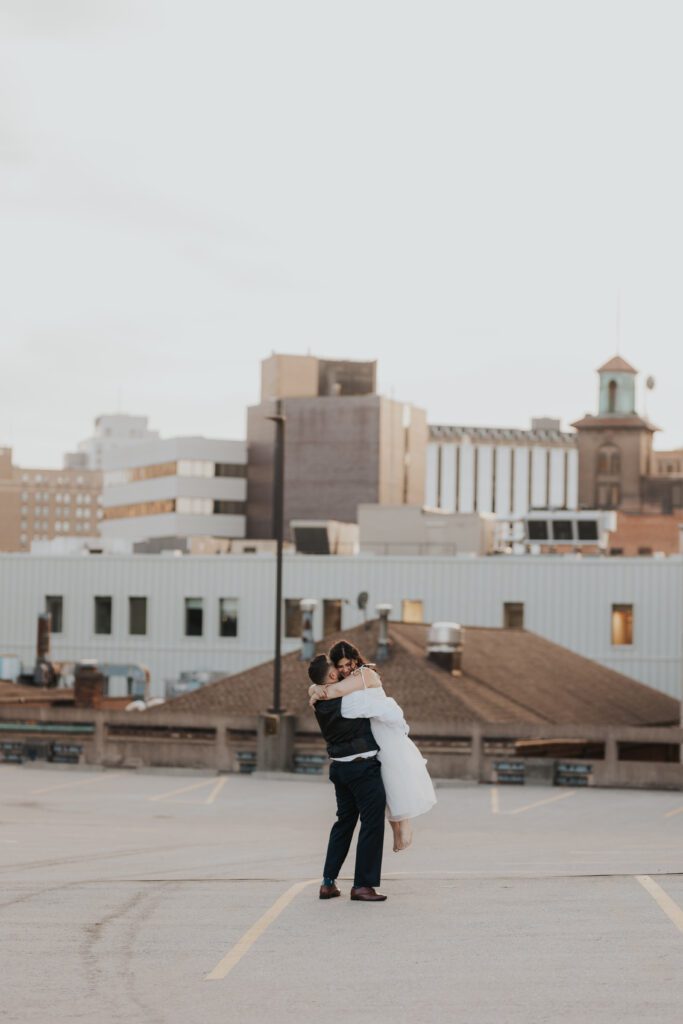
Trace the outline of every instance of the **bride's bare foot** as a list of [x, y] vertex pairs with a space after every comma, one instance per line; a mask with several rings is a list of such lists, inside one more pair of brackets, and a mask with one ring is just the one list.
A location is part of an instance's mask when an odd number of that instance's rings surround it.
[[399, 852], [408, 848], [412, 842], [412, 827], [409, 820], [404, 820], [397, 822], [393, 821], [390, 823], [392, 828], [394, 839], [393, 852]]

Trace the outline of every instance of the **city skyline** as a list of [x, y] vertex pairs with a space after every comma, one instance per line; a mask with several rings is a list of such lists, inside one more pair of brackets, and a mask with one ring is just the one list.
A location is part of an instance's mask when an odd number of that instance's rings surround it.
[[679, 304], [682, 159], [673, 130], [683, 78], [677, 51], [683, 14], [673, 3], [652, 11], [634, 3], [575, 4], [569, 12], [533, 1], [483, 7], [432, 3], [427, 11], [377, 2], [334, 11], [309, 2], [238, 7], [204, 0], [189, 17], [180, 0], [145, 4], [51, 0], [30, 5], [8, 0], [1, 9], [4, 103], [0, 132], [0, 266], [3, 276], [0, 444], [11, 445], [19, 465], [57, 467], [101, 412], [143, 413], [164, 436], [244, 437], [246, 407], [258, 400], [258, 362], [273, 351], [379, 361], [378, 391], [426, 409], [430, 422], [527, 427], [532, 416], [558, 416], [565, 426], [597, 407], [596, 369], [617, 350], [617, 302], [620, 294], [620, 351], [641, 373], [658, 381], [646, 411], [658, 426], [657, 448], [683, 444], [676, 382], [683, 370], [683, 310]]

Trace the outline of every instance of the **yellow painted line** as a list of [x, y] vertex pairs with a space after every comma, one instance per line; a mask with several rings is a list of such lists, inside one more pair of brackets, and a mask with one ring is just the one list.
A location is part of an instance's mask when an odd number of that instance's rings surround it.
[[499, 791], [498, 787], [494, 785], [491, 790], [491, 814], [499, 814]]
[[540, 800], [502, 813], [510, 815], [516, 814], [565, 799], [576, 796], [578, 791], [572, 790], [558, 795]]
[[32, 795], [36, 795], [58, 790], [80, 786], [103, 781], [107, 776], [103, 773], [99, 773], [96, 777], [52, 785], [29, 791]]
[[652, 897], [661, 909], [669, 918], [679, 930], [683, 933], [683, 910], [650, 876], [644, 875], [639, 875], [635, 878], [641, 885]]
[[204, 802], [206, 804], [212, 804], [228, 780], [227, 781], [227, 777], [223, 777], [216, 782], [214, 788]]
[[215, 784], [215, 779], [211, 777], [200, 782], [199, 782], [186, 786], [161, 794], [148, 797], [148, 801], [155, 801], [164, 800], [170, 797], [182, 794], [188, 792], [210, 785]]
[[683, 807], [678, 808], [668, 812], [663, 816], [666, 818], [672, 817], [683, 813]]
[[316, 883], [319, 879], [314, 879], [293, 884], [258, 920], [229, 951], [225, 956], [204, 979], [215, 981], [224, 979], [227, 975], [240, 961], [259, 938], [302, 890]]

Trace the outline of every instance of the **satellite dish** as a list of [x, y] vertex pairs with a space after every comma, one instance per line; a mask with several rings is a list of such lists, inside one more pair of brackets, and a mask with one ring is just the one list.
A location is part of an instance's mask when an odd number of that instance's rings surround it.
[[646, 388], [649, 390], [654, 390], [656, 382], [654, 376], [649, 376], [646, 380]]
[[367, 606], [369, 600], [369, 596], [368, 592], [364, 591], [358, 594], [357, 601], [357, 605], [360, 610], [365, 610]]

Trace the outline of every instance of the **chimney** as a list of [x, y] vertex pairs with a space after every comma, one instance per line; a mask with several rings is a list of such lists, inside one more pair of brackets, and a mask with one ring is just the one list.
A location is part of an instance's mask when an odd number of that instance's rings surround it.
[[376, 661], [378, 664], [388, 660], [390, 653], [390, 643], [388, 635], [388, 622], [389, 616], [392, 610], [392, 605], [387, 603], [377, 604], [376, 608], [379, 618], [379, 630], [378, 643], [376, 655]]
[[37, 639], [37, 660], [39, 661], [48, 657], [50, 649], [51, 623], [51, 615], [48, 613], [43, 613], [38, 616]]
[[427, 655], [428, 659], [452, 675], [462, 675], [463, 630], [459, 624], [451, 622], [436, 622], [430, 627], [428, 636]]
[[96, 661], [82, 661], [76, 665], [74, 676], [74, 703], [76, 708], [100, 708], [102, 704], [102, 699], [107, 693], [107, 679], [99, 670]]
[[317, 602], [315, 599], [303, 599], [300, 601], [301, 617], [301, 633], [302, 645], [300, 658], [303, 661], [309, 662], [315, 655], [315, 645], [313, 629], [313, 618]]

